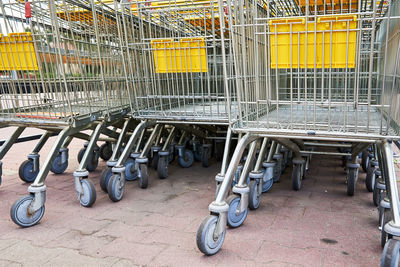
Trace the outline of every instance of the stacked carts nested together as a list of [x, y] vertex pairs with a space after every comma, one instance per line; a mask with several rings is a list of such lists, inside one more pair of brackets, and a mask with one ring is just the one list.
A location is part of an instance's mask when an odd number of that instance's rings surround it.
[[[38, 1], [30, 2], [8, 0], [1, 2], [0, 71], [2, 78], [0, 82], [0, 122], [3, 127], [16, 126], [16, 130], [0, 149], [1, 159], [16, 141], [26, 127], [46, 130], [26, 161], [22, 163], [19, 172], [21, 179], [30, 183], [29, 194], [15, 202], [11, 210], [11, 217], [16, 224], [26, 227], [36, 224], [43, 217], [46, 191], [45, 180], [50, 169], [55, 174], [63, 173], [68, 168], [68, 146], [73, 138], [83, 139], [89, 141], [78, 155], [79, 167], [75, 174], [75, 185], [80, 203], [84, 206], [91, 206], [96, 198], [96, 193], [92, 182], [88, 179], [89, 171], [95, 170], [100, 156], [107, 157], [108, 144], [118, 138], [118, 131], [125, 116], [131, 108], [131, 101], [124, 72], [123, 57], [119, 44], [116, 14], [107, 5], [85, 1]], [[45, 143], [53, 135], [58, 135], [43, 165], [39, 167], [39, 153]], [[99, 140], [108, 141], [107, 145], [100, 148], [95, 144]]]
[[[273, 154], [281, 152], [275, 148], [280, 145], [291, 151], [293, 156], [292, 183], [293, 190], [300, 190], [302, 181], [306, 174], [311, 155], [322, 154], [342, 157], [346, 170], [347, 194], [353, 196], [358, 175], [358, 156], [362, 155], [362, 167], [367, 173], [367, 190], [375, 190], [375, 202], [388, 210], [380, 216], [383, 246], [387, 239], [399, 235], [400, 223], [398, 195], [391, 148], [391, 141], [399, 138], [399, 91], [397, 86], [399, 57], [398, 20], [398, 3], [385, 1], [229, 1], [223, 3], [227, 18], [234, 63], [233, 75], [224, 78], [236, 80], [237, 120], [231, 120], [233, 131], [244, 135], [237, 146], [216, 198], [209, 206], [210, 214], [198, 228], [197, 243], [200, 250], [208, 256], [217, 253], [224, 242], [226, 223], [231, 227], [240, 226], [246, 218], [248, 206], [251, 210], [258, 207], [265, 182], [274, 178], [274, 169], [280, 168], [280, 164], [273, 160]], [[384, 248], [383, 262], [399, 254], [398, 243], [391, 239]], [[240, 179], [232, 190], [232, 195], [228, 196], [231, 184], [247, 146], [249, 147]]]

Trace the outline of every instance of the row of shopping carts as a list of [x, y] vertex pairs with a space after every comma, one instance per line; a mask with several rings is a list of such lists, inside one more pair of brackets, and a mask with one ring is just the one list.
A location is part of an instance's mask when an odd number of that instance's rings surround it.
[[[96, 168], [100, 157], [107, 160], [107, 167], [101, 172], [100, 187], [114, 201], [122, 200], [126, 181], [137, 180], [141, 189], [148, 186], [148, 166], [154, 166], [160, 179], [168, 178], [168, 165], [176, 158], [181, 167], [190, 167], [195, 158], [208, 167], [213, 152], [222, 159], [221, 170], [216, 176], [216, 197], [209, 207], [210, 213], [199, 226], [196, 244], [205, 255], [212, 255], [219, 251], [225, 238], [226, 226], [238, 227], [245, 221], [249, 209], [258, 209], [262, 193], [268, 191], [286, 167], [292, 162], [292, 188], [299, 191], [312, 155], [322, 154], [342, 157], [346, 168], [347, 194], [353, 196], [358, 176], [358, 157], [361, 153], [363, 169], [367, 172], [367, 189], [374, 192], [374, 203], [380, 206], [380, 220], [384, 250], [381, 264], [391, 266], [400, 252], [400, 243], [393, 237], [400, 236], [400, 220], [398, 194], [391, 147], [392, 140], [399, 139], [400, 93], [397, 87], [399, 52], [398, 21], [399, 1], [353, 0], [289, 0], [285, 1], [237, 0], [204, 1], [198, 0], [137, 1], [51, 0], [35, 1], [3, 0], [0, 4], [0, 127], [16, 127], [15, 131], [0, 148], [1, 160], [26, 128], [38, 128], [46, 131], [19, 170], [20, 179], [31, 183], [28, 195], [16, 201], [11, 209], [11, 220], [23, 227], [33, 226], [43, 218], [46, 193], [45, 180], [49, 172], [62, 173], [68, 168], [68, 146], [73, 138], [87, 140], [85, 146], [78, 154], [79, 166], [74, 173], [75, 188], [81, 205], [91, 207], [96, 199], [96, 191], [88, 173]], [[57, 137], [43, 165], [39, 167], [39, 151], [54, 133]], [[237, 145], [232, 145], [232, 135], [237, 136]], [[104, 141], [103, 146], [97, 147], [97, 141]]]

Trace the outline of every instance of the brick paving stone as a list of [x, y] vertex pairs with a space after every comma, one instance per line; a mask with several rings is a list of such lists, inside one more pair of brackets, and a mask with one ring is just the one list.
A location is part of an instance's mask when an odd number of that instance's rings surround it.
[[115, 239], [115, 240], [106, 245], [102, 247], [99, 253], [104, 256], [117, 257], [131, 260], [134, 264], [141, 265], [148, 265], [158, 254], [164, 250], [168, 246], [161, 244], [146, 244], [130, 242], [125, 240], [119, 239]]
[[320, 248], [307, 248], [303, 249], [284, 246], [278, 244], [273, 242], [269, 242], [265, 241], [262, 245], [260, 249], [256, 258], [256, 261], [266, 262], [271, 261], [284, 262], [292, 264], [296, 264], [304, 266], [321, 266], [323, 258], [325, 251]]

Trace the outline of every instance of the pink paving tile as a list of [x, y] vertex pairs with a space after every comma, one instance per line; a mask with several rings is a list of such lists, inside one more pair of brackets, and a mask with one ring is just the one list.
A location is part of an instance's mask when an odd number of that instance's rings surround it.
[[109, 256], [122, 258], [126, 259], [130, 259], [134, 264], [143, 265], [149, 265], [152, 260], [164, 250], [165, 250], [166, 246], [161, 244], [144, 244], [131, 242], [118, 238], [106, 245], [101, 248], [99, 252], [101, 256]]
[[323, 259], [324, 254], [324, 250], [319, 248], [307, 248], [303, 249], [284, 246], [271, 242], [264, 242], [260, 249], [256, 258], [256, 261], [261, 262], [275, 261], [280, 262], [284, 262], [292, 264], [298, 264], [304, 266], [321, 266]]

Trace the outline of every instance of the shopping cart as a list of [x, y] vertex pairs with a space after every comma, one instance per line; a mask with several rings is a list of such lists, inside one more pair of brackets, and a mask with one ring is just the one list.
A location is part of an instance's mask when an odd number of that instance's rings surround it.
[[[191, 166], [194, 158], [193, 152], [188, 149], [188, 140], [192, 139], [195, 148], [200, 143], [203, 165], [207, 165], [211, 151], [210, 138], [219, 137], [221, 129], [226, 131], [230, 115], [236, 111], [229, 108], [228, 95], [234, 96], [234, 92], [227, 93], [228, 88], [233, 88], [233, 81], [224, 81], [224, 71], [232, 71], [232, 64], [230, 49], [228, 45], [223, 49], [221, 43], [227, 32], [221, 32], [218, 6], [216, 2], [192, 1], [131, 1], [118, 4], [118, 11], [122, 14], [119, 28], [124, 30], [122, 47], [127, 60], [130, 83], [134, 89], [132, 117], [142, 121], [136, 128], [120, 157], [112, 157], [102, 175], [102, 187], [114, 202], [122, 199], [125, 181], [124, 177], [130, 157], [136, 159], [130, 163], [136, 171], [141, 188], [147, 187], [147, 154], [152, 150], [154, 164], [157, 168], [159, 178], [168, 177], [168, 163], [171, 157], [170, 148], [176, 138], [179, 164], [183, 167]], [[155, 129], [144, 145], [141, 136], [148, 126]], [[160, 146], [159, 137], [162, 130], [167, 128], [164, 141]], [[225, 147], [229, 148], [231, 132], [228, 131], [228, 141]], [[224, 69], [223, 62], [227, 65]]]
[[[101, 134], [112, 137], [104, 140], [112, 142], [118, 138], [118, 133], [107, 126], [118, 127], [130, 109], [130, 93], [126, 83], [122, 54], [119, 45], [115, 14], [109, 6], [100, 2], [86, 1], [75, 1], [71, 2], [55, 1], [26, 2], [9, 0], [1, 2], [0, 70], [5, 79], [1, 81], [1, 99], [0, 124], [5, 125], [40, 128], [58, 135], [42, 167], [38, 166], [38, 153], [33, 153], [34, 157], [27, 168], [31, 174], [36, 172], [33, 184], [28, 189], [30, 194], [16, 201], [11, 209], [11, 218], [18, 225], [26, 227], [36, 224], [43, 217], [46, 188], [44, 182], [49, 170], [55, 168], [59, 172], [64, 170], [68, 164], [68, 152], [67, 147], [72, 138], [81, 138], [89, 141], [78, 168], [74, 173], [75, 185], [81, 205], [90, 206], [94, 203], [96, 195], [93, 183], [88, 178], [87, 166], [99, 159], [96, 150], [96, 142]], [[46, 132], [36, 147], [41, 147], [49, 136]], [[92, 130], [91, 135], [81, 132], [85, 130]]]
[[[260, 139], [269, 138], [291, 150], [293, 154], [292, 186], [294, 190], [299, 190], [306, 171], [306, 155], [322, 154], [346, 157], [347, 193], [353, 195], [359, 167], [357, 156], [372, 144], [376, 149], [376, 153], [390, 202], [393, 219], [383, 227], [390, 236], [399, 236], [400, 221], [398, 195], [391, 148], [391, 141], [399, 138], [399, 91], [396, 85], [399, 44], [397, 33], [398, 17], [390, 13], [398, 10], [398, 2], [380, 1], [301, 1], [228, 1], [224, 6], [228, 11], [229, 31], [235, 66], [234, 77], [236, 82], [238, 110], [237, 119], [232, 121], [233, 130], [244, 135], [236, 148], [215, 201], [209, 207], [211, 215], [205, 218], [197, 231], [197, 245], [204, 254], [211, 255], [218, 252], [224, 241], [227, 222], [232, 228], [242, 224], [246, 216], [249, 201], [260, 200], [260, 190], [252, 190], [246, 183], [246, 177], [242, 176], [233, 190], [233, 195], [228, 197], [230, 183], [244, 149], [250, 145], [245, 165], [251, 166], [255, 149]], [[256, 180], [260, 178], [256, 169], [251, 176]], [[331, 149], [342, 147], [339, 153]], [[239, 202], [233, 209], [232, 204], [235, 200]], [[231, 225], [232, 218], [239, 223]]]

